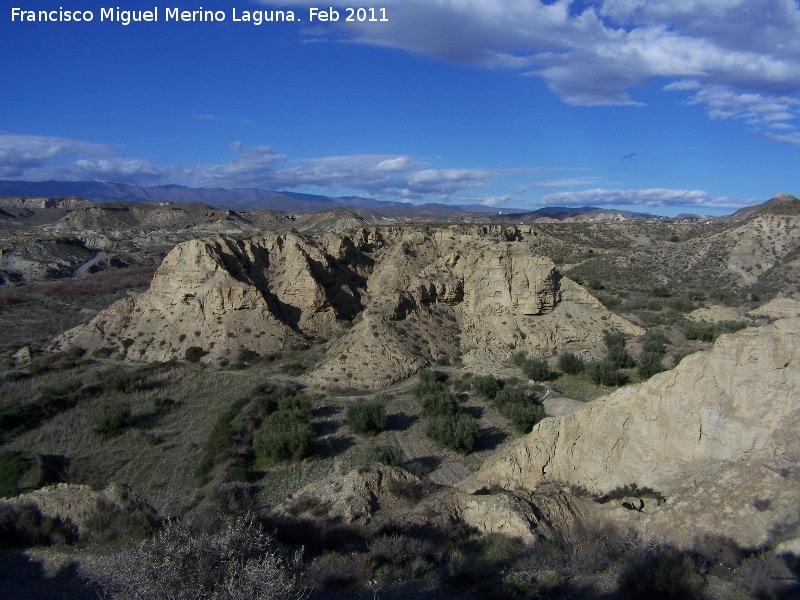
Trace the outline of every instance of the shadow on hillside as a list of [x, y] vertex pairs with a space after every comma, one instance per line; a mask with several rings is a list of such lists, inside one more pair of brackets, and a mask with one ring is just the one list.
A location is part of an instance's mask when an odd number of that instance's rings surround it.
[[387, 424], [386, 429], [392, 431], [402, 431], [406, 430], [419, 420], [419, 417], [415, 415], [409, 415], [405, 413], [396, 413], [387, 415]]
[[350, 448], [354, 445], [354, 439], [350, 436], [330, 436], [323, 440], [317, 440], [314, 445], [313, 453], [316, 455], [328, 458], [341, 454]]
[[423, 457], [419, 457], [409, 460], [403, 465], [405, 469], [420, 477], [424, 477], [430, 474], [434, 471], [441, 465], [442, 459], [436, 456], [427, 456]]
[[476, 419], [480, 419], [484, 413], [484, 408], [480, 406], [472, 406], [470, 407], [466, 407], [462, 409], [463, 413], [467, 414], [471, 416]]
[[0, 597], [18, 600], [48, 600], [62, 598], [68, 598], [72, 600], [96, 599], [102, 597], [100, 587], [81, 578], [76, 563], [70, 561], [53, 574], [47, 574], [41, 561], [31, 559], [23, 553], [4, 551], [0, 553]]
[[473, 448], [473, 452], [489, 450], [494, 450], [500, 446], [507, 438], [507, 434], [496, 427], [488, 427], [481, 430], [481, 433]]

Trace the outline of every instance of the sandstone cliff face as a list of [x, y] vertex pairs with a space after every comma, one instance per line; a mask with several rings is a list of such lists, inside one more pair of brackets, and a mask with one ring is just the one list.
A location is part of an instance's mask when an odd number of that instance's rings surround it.
[[711, 351], [686, 357], [679, 366], [642, 384], [618, 390], [567, 417], [544, 419], [526, 438], [502, 450], [496, 460], [491, 460], [476, 474], [461, 484], [467, 492], [495, 484], [507, 489], [534, 490], [547, 481], [580, 486], [597, 495], [632, 483], [658, 489], [668, 498], [666, 504], [652, 503], [642, 515], [623, 511], [623, 517], [638, 519], [643, 527], [684, 544], [703, 532], [731, 534], [742, 545], [756, 547], [770, 540], [770, 529], [779, 524], [796, 523], [800, 494], [800, 444], [796, 436], [800, 422], [800, 318], [780, 320], [772, 325], [720, 337]]
[[461, 352], [466, 361], [506, 361], [517, 350], [544, 357], [561, 350], [599, 342], [605, 329], [617, 329], [636, 336], [644, 331], [607, 310], [584, 289], [558, 273], [552, 261], [534, 254], [535, 232], [499, 227], [451, 227], [429, 231], [394, 228], [363, 229], [347, 235], [302, 236], [295, 234], [271, 234], [243, 241], [223, 236], [180, 244], [165, 258], [148, 291], [135, 298], [124, 300], [97, 315], [89, 324], [64, 333], [55, 341], [55, 348], [116, 346], [130, 359], [161, 360], [183, 357], [187, 348], [197, 346], [207, 352], [203, 362], [233, 361], [242, 348], [264, 354], [304, 346], [311, 336], [335, 337], [324, 360], [310, 373], [310, 379], [322, 384], [376, 389], [405, 378], [438, 359], [455, 359]]

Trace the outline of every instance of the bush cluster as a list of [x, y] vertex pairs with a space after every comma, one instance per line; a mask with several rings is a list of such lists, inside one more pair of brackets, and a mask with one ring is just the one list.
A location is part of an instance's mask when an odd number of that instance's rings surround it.
[[290, 460], [298, 460], [308, 455], [316, 435], [310, 421], [310, 412], [296, 408], [278, 410], [266, 417], [261, 425], [255, 432], [253, 438], [253, 446], [257, 457], [272, 463]]
[[607, 360], [619, 369], [629, 368], [635, 366], [634, 358], [627, 352], [625, 335], [619, 332], [606, 331], [604, 334], [604, 340], [607, 350]]
[[488, 375], [484, 376], [477, 376], [472, 379], [472, 384], [471, 384], [473, 392], [485, 399], [490, 400], [494, 399], [497, 394], [502, 388], [502, 382], [494, 377], [493, 375]]
[[686, 321], [683, 326], [683, 333], [687, 340], [697, 340], [705, 342], [714, 342], [718, 336], [727, 333], [733, 333], [747, 327], [747, 323], [739, 321], [726, 321], [712, 324], [702, 322]]
[[463, 413], [457, 397], [447, 389], [444, 383], [448, 377], [442, 372], [423, 370], [418, 373], [419, 381], [412, 389], [412, 393], [420, 403], [422, 414], [428, 420], [425, 430], [426, 436], [439, 445], [464, 453], [471, 451], [480, 435], [478, 423], [475, 418], [467, 414]]
[[425, 430], [426, 436], [440, 445], [465, 454], [471, 451], [480, 434], [478, 424], [475, 418], [464, 413], [456, 414], [443, 414], [430, 417]]
[[603, 360], [589, 363], [586, 369], [591, 381], [596, 384], [608, 387], [615, 387], [623, 385], [627, 380], [627, 376], [618, 369], [613, 361]]
[[514, 354], [512, 360], [515, 365], [521, 368], [522, 372], [529, 380], [538, 381], [550, 381], [558, 375], [550, 369], [548, 364], [545, 360], [539, 359], [529, 358], [525, 352], [520, 351]]
[[497, 393], [493, 401], [498, 410], [511, 424], [514, 429], [520, 433], [529, 433], [535, 424], [542, 420], [546, 416], [543, 405], [533, 402], [523, 390], [517, 387], [506, 386]]
[[647, 334], [643, 348], [638, 360], [637, 371], [641, 379], [647, 379], [651, 377], [655, 374], [664, 370], [662, 363], [663, 359], [666, 354], [666, 347], [667, 339], [663, 330], [651, 329]]

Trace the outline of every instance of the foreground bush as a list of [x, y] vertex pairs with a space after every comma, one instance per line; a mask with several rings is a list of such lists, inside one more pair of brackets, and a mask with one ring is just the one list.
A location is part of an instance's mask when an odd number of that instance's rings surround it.
[[193, 600], [279, 600], [305, 597], [305, 591], [300, 582], [300, 555], [288, 559], [281, 555], [271, 537], [264, 533], [251, 517], [241, 517], [225, 521], [219, 531], [211, 533], [195, 528], [185, 522], [171, 521], [153, 538], [106, 560], [96, 575], [106, 593], [120, 600], [153, 600], [170, 599]]

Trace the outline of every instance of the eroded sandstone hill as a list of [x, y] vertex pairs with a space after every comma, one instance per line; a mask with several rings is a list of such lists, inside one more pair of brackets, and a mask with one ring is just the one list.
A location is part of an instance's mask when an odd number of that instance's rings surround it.
[[112, 305], [87, 324], [64, 333], [55, 340], [55, 348], [81, 347], [90, 350], [112, 346], [128, 359], [161, 360], [184, 357], [188, 347], [200, 347], [205, 353], [202, 361], [214, 365], [233, 360], [243, 349], [265, 355], [278, 351], [301, 348], [314, 339], [332, 339], [324, 359], [309, 376], [318, 382], [374, 389], [402, 379], [438, 359], [463, 355], [465, 363], [506, 360], [517, 350], [542, 356], [599, 342], [605, 330], [616, 329], [637, 336], [644, 331], [606, 309], [580, 286], [559, 274], [551, 260], [537, 255], [537, 234], [529, 229], [454, 226], [427, 230], [391, 228], [362, 229], [346, 235], [330, 234], [312, 237], [291, 233], [271, 233], [245, 240], [223, 237], [185, 242], [175, 247], [158, 269], [148, 292]]
[[634, 521], [658, 537], [686, 545], [705, 533], [729, 535], [744, 547], [757, 547], [800, 537], [800, 440], [800, 318], [794, 318], [720, 337], [711, 351], [688, 356], [673, 370], [655, 376], [640, 385], [623, 388], [566, 417], [545, 419], [525, 438], [504, 449], [459, 487], [469, 492], [492, 487], [532, 491], [549, 482], [599, 495], [633, 485], [661, 491], [666, 501], [647, 499], [643, 512], [621, 509], [619, 500], [611, 505], [625, 521]]

